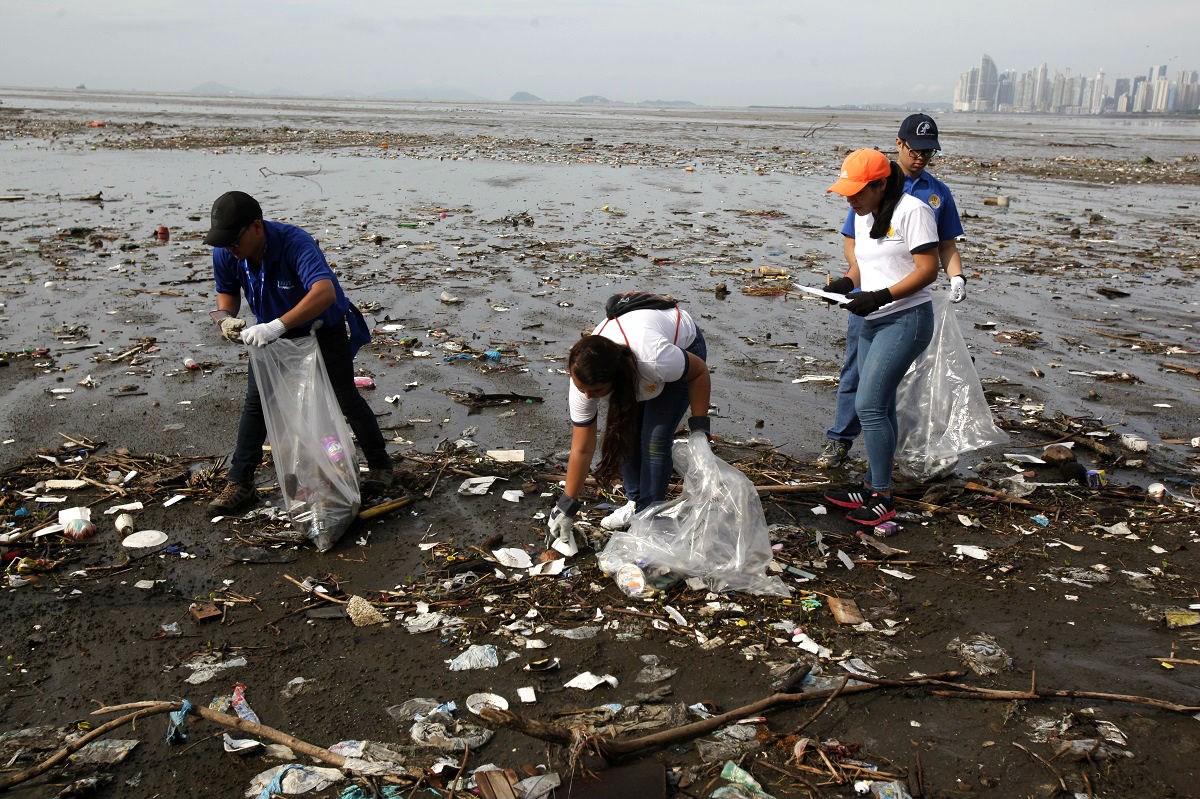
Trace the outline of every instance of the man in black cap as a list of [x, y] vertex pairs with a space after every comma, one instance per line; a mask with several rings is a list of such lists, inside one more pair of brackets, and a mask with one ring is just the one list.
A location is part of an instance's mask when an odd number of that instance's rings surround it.
[[[965, 279], [956, 240], [963, 232], [957, 206], [948, 187], [924, 170], [940, 147], [936, 122], [926, 114], [918, 113], [906, 117], [900, 125], [896, 139], [898, 152], [896, 161], [905, 175], [904, 192], [924, 201], [934, 212], [939, 240], [938, 251], [941, 265], [950, 280], [950, 300], [957, 304], [966, 298]], [[850, 448], [861, 429], [855, 409], [855, 400], [858, 386], [857, 345], [862, 319], [854, 314], [848, 314], [846, 354], [839, 381], [834, 424], [826, 432], [827, 442], [814, 464], [822, 468], [839, 467], [848, 460]], [[842, 230], [845, 240], [845, 256], [849, 267], [855, 264], [854, 213], [852, 209], [848, 214]]]
[[[260, 204], [245, 192], [233, 191], [220, 195], [211, 208], [211, 227], [203, 241], [212, 246], [217, 308], [212, 314], [225, 338], [261, 348], [279, 339], [306, 336], [316, 324], [316, 338], [337, 401], [364, 452], [369, 471], [363, 482], [363, 493], [379, 493], [392, 487], [393, 465], [374, 414], [354, 385], [353, 356], [371, 337], [359, 309], [348, 301], [314, 237], [296, 226], [264, 220]], [[235, 451], [231, 459], [225, 487], [209, 504], [210, 510], [229, 514], [255, 503], [254, 473], [262, 458], [262, 447], [267, 434], [260, 398], [251, 366]], [[259, 323], [248, 327], [237, 317], [243, 294]]]

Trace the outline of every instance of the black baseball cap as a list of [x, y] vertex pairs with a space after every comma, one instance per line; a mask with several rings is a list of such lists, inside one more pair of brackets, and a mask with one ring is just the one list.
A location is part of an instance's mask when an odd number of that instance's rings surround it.
[[897, 136], [914, 150], [941, 149], [938, 140], [938, 129], [935, 121], [926, 114], [919, 113], [908, 116], [902, 121]]
[[231, 246], [242, 231], [254, 221], [264, 218], [258, 201], [243, 191], [230, 191], [220, 196], [213, 204], [211, 211], [210, 229], [204, 239], [204, 243], [217, 248]]

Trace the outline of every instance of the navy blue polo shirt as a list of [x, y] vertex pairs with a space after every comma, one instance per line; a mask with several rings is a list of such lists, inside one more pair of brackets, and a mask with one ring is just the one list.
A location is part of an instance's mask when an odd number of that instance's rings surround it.
[[[931, 207], [935, 215], [939, 242], [958, 238], [964, 234], [956, 204], [948, 186], [925, 171], [915, 178], [906, 175], [904, 192], [921, 200]], [[851, 208], [842, 229], [843, 236], [854, 238], [854, 213]]]
[[[264, 221], [266, 239], [261, 268], [256, 268], [246, 260], [239, 260], [223, 248], [213, 248], [213, 259], [216, 292], [235, 295], [241, 291], [259, 323], [270, 322], [294, 308], [317, 282], [328, 279], [332, 281], [336, 294], [335, 302], [318, 317], [326, 327], [342, 324], [350, 305], [337, 279], [313, 237], [301, 228], [284, 223]], [[309, 322], [294, 329], [305, 330], [312, 326]]]

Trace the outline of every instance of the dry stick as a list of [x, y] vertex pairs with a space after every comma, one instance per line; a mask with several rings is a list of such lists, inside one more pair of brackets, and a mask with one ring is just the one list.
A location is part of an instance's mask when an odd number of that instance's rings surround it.
[[1046, 767], [1055, 777], [1059, 782], [1062, 793], [1067, 793], [1068, 791], [1065, 781], [1061, 775], [1049, 762], [1019, 743], [1013, 741], [1013, 745], [1023, 751]]
[[[262, 738], [285, 745], [293, 750], [330, 764], [338, 768], [345, 767], [347, 758], [268, 726], [218, 712], [206, 707], [193, 705], [190, 709], [191, 713], [213, 723], [239, 731], [251, 736]], [[155, 714], [176, 711], [182, 709], [182, 702], [164, 702], [149, 701], [131, 703], [103, 708], [93, 711], [91, 715], [104, 715], [129, 709], [148, 708]]]
[[0, 793], [12, 787], [35, 777], [47, 771], [87, 744], [110, 731], [143, 717], [178, 709], [179, 703], [167, 702], [150, 702], [140, 709], [107, 722], [59, 749], [45, 760], [31, 767], [0, 779]]
[[456, 795], [459, 781], [466, 767], [470, 754], [470, 747], [468, 743], [464, 748], [462, 763], [457, 772], [451, 785], [451, 789], [447, 799], [453, 799]]
[[312, 588], [306, 586], [302, 583], [289, 575], [283, 574], [282, 576], [287, 580], [308, 593], [314, 597], [330, 602], [343, 605], [348, 605], [348, 600], [337, 599], [323, 592], [319, 592]]
[[[799, 704], [828, 697], [836, 691], [847, 694], [877, 690], [881, 687], [904, 687], [928, 684], [942, 685], [945, 677], [952, 679], [962, 676], [962, 672], [947, 672], [920, 678], [889, 681], [876, 684], [847, 685], [843, 688], [801, 693], [778, 693], [711, 718], [641, 737], [618, 741], [596, 740], [603, 755], [619, 758], [646, 749], [655, 748], [698, 737], [739, 719], [759, 714], [765, 710], [784, 705]], [[574, 738], [571, 730], [496, 708], [483, 707], [479, 714], [491, 729], [508, 728], [539, 739], [566, 746], [573, 744]]]
[[847, 685], [850, 679], [848, 674], [833, 692], [829, 696], [826, 700], [810, 718], [795, 729], [793, 734], [799, 734], [808, 727], [820, 717], [832, 702], [843, 690]]

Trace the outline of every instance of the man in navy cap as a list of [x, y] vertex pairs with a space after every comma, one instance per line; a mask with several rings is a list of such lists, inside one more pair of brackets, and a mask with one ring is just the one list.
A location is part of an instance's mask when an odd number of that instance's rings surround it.
[[[349, 302], [314, 238], [299, 227], [264, 219], [259, 203], [245, 192], [231, 191], [220, 196], [211, 207], [211, 226], [204, 240], [212, 250], [218, 309], [211, 314], [225, 338], [261, 348], [279, 339], [308, 336], [313, 327], [329, 379], [338, 402], [364, 452], [369, 471], [363, 482], [363, 493], [378, 493], [392, 487], [393, 465], [374, 413], [354, 385], [353, 356], [371, 337], [359, 309]], [[261, 460], [267, 432], [261, 403], [251, 366], [236, 444], [223, 490], [209, 504], [210, 510], [229, 514], [255, 503], [254, 473]], [[248, 327], [237, 316], [243, 294], [259, 323]]]
[[[937, 224], [940, 263], [950, 280], [950, 296], [953, 303], [964, 301], [966, 295], [965, 278], [956, 240], [963, 232], [956, 204], [948, 187], [925, 170], [940, 147], [936, 122], [929, 115], [918, 113], [906, 117], [901, 123], [896, 140], [898, 151], [896, 160], [905, 175], [904, 192], [924, 201], [933, 209]], [[855, 314], [847, 314], [846, 354], [839, 381], [834, 424], [826, 432], [827, 441], [815, 464], [825, 468], [841, 466], [848, 458], [850, 449], [861, 428], [855, 409], [855, 399], [858, 385], [857, 344], [863, 319]], [[851, 209], [843, 226], [844, 252], [848, 265], [855, 265], [854, 213]]]

